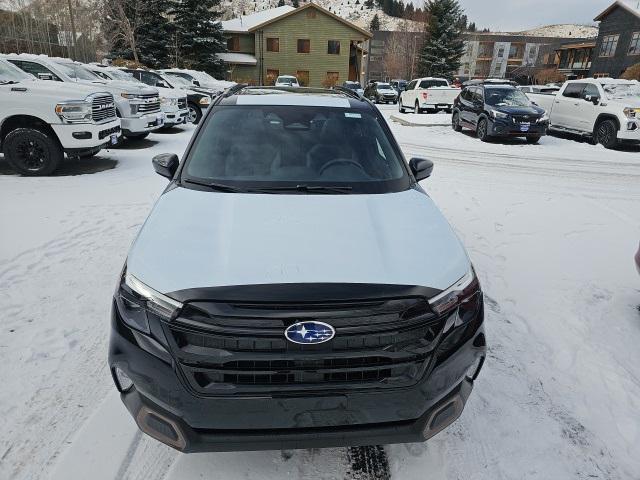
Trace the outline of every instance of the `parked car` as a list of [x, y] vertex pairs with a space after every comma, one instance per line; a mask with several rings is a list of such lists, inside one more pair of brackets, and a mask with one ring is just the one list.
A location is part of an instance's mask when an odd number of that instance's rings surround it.
[[431, 175], [433, 162], [415, 157], [407, 163], [382, 114], [370, 103], [340, 90], [286, 92], [276, 88], [246, 87], [221, 95], [209, 109], [181, 163], [174, 153], [154, 157], [155, 171], [171, 180], [133, 243], [113, 299], [109, 365], [122, 400], [142, 431], [182, 452], [303, 448], [425, 441], [459, 418], [486, 356], [483, 297], [475, 271], [457, 235], [418, 183]]
[[[170, 127], [186, 123], [188, 115], [186, 91], [173, 89], [165, 84], [155, 84], [154, 87], [159, 91], [160, 97], [161, 109], [164, 114], [164, 127]], [[141, 84], [140, 80], [134, 77], [130, 72], [114, 67], [107, 67], [95, 64], [86, 65], [95, 74], [108, 81], [130, 82], [136, 84]]]
[[282, 75], [277, 77], [275, 82], [275, 86], [299, 87], [298, 79], [294, 76], [288, 75]]
[[550, 119], [549, 130], [588, 137], [595, 143], [599, 143], [609, 149], [617, 147], [621, 143], [640, 143], [640, 83], [636, 81], [597, 78], [567, 81], [555, 96], [536, 94], [528, 94], [531, 100], [548, 111]]
[[395, 89], [399, 96], [403, 90], [404, 91], [409, 82], [407, 80], [399, 79], [395, 79], [390, 81], [390, 85]]
[[211, 103], [211, 96], [206, 93], [194, 91], [200, 87], [191, 87], [185, 91], [185, 85], [180, 83], [187, 81], [179, 77], [167, 75], [163, 75], [157, 72], [140, 69], [123, 69], [128, 73], [132, 74], [136, 79], [148, 85], [163, 88], [170, 89], [181, 92], [181, 94], [186, 94], [186, 120], [193, 124], [198, 124], [204, 113]]
[[87, 85], [112, 94], [114, 98], [117, 113], [121, 121], [122, 134], [126, 137], [139, 139], [144, 138], [150, 133], [164, 126], [164, 116], [161, 111], [158, 90], [142, 85], [138, 86], [127, 82], [108, 82], [94, 74], [82, 64], [66, 59], [41, 55], [19, 54], [4, 55], [7, 60], [26, 72], [38, 78], [78, 85]]
[[342, 84], [344, 88], [347, 88], [355, 92], [360, 96], [364, 96], [364, 90], [359, 82], [355, 81], [346, 81]]
[[453, 109], [452, 120], [453, 129], [459, 133], [464, 127], [473, 130], [482, 141], [488, 141], [493, 137], [525, 137], [528, 143], [537, 143], [547, 132], [549, 119], [544, 109], [533, 104], [527, 96], [510, 83], [482, 82], [468, 82], [456, 101]]
[[191, 82], [193, 86], [204, 87], [213, 91], [217, 92], [217, 94], [234, 85], [236, 83], [216, 79], [205, 72], [188, 69], [181, 69], [173, 68], [171, 69], [165, 69], [159, 70], [159, 72], [181, 77]]
[[393, 89], [389, 83], [381, 82], [371, 82], [364, 91], [364, 97], [375, 103], [397, 103], [398, 97], [397, 92]]
[[100, 91], [99, 86], [71, 85], [59, 85], [37, 80], [0, 57], [0, 150], [9, 164], [18, 172], [24, 175], [49, 175], [59, 167], [66, 155], [71, 158], [87, 158], [94, 155], [107, 145], [116, 143], [121, 133], [120, 121], [116, 116], [114, 100], [111, 93]]
[[398, 106], [401, 113], [405, 113], [405, 109], [411, 109], [415, 114], [426, 112], [436, 112], [440, 110], [444, 110], [450, 113], [455, 100], [460, 93], [460, 89], [451, 87], [446, 79], [440, 78], [427, 77], [412, 80], [400, 95]]
[[528, 85], [530, 86], [518, 86], [517, 88], [524, 93], [533, 93], [546, 94], [555, 95], [560, 89], [561, 87], [553, 86]]

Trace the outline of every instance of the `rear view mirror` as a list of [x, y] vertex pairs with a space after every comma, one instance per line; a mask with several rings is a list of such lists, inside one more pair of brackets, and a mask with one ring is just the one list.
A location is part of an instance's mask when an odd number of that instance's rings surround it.
[[409, 165], [412, 172], [417, 181], [420, 181], [430, 177], [432, 174], [434, 166], [434, 163], [430, 160], [423, 158], [410, 158]]
[[173, 179], [179, 165], [179, 160], [177, 154], [171, 154], [167, 153], [165, 154], [161, 154], [154, 157], [153, 156], [152, 163], [155, 171], [160, 175], [169, 179]]

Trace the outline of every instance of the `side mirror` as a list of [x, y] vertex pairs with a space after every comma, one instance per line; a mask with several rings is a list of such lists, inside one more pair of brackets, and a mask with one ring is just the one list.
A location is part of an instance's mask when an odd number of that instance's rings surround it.
[[193, 80], [193, 84], [196, 86], [201, 86], [199, 81], [195, 80]]
[[535, 106], [540, 106], [535, 102], [531, 102], [532, 105]]
[[594, 105], [598, 105], [600, 101], [600, 99], [598, 96], [586, 95], [584, 96], [584, 100], [593, 103]]
[[179, 165], [179, 160], [176, 154], [168, 154], [161, 154], [154, 157], [153, 156], [152, 163], [155, 171], [160, 175], [169, 179], [173, 179]]
[[409, 166], [413, 174], [417, 181], [420, 181], [430, 177], [432, 174], [434, 166], [434, 163], [430, 160], [423, 158], [411, 158], [409, 162]]
[[165, 88], [169, 88], [167, 84], [165, 82], [161, 81], [157, 81], [155, 85], [156, 87]]

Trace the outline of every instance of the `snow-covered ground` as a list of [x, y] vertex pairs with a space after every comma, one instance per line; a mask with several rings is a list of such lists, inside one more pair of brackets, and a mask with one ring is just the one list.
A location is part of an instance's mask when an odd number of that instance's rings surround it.
[[[467, 134], [457, 134], [447, 127], [411, 127], [389, 122], [407, 156], [428, 156], [436, 163], [434, 175], [423, 184], [448, 217], [467, 246], [481, 278], [486, 293], [489, 357], [460, 421], [425, 444], [385, 446], [388, 469], [379, 478], [408, 479], [636, 479], [640, 470], [640, 373], [640, 279], [631, 262], [640, 237], [640, 149], [613, 152], [571, 140], [546, 137], [535, 147], [518, 140], [485, 144]], [[193, 128], [186, 127], [155, 135], [130, 147], [102, 152], [97, 160], [71, 163], [55, 178], [25, 178], [14, 175], [0, 157], [0, 430], [0, 479], [281, 479], [325, 479], [368, 478], [354, 468], [353, 451], [342, 449], [182, 455], [140, 434], [115, 392], [106, 364], [109, 304], [129, 244], [167, 182], [153, 172], [150, 161], [157, 152], [183, 152]], [[396, 105], [380, 106], [387, 118], [398, 113]]]

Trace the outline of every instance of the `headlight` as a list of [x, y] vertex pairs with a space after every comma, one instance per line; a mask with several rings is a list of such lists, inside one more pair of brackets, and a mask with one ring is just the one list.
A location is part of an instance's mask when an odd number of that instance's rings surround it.
[[122, 98], [129, 99], [129, 100], [138, 98], [138, 95], [129, 93], [121, 92], [120, 95]]
[[121, 312], [121, 316], [123, 320], [128, 326], [132, 328], [148, 334], [150, 333], [149, 322], [147, 316], [147, 311], [152, 313], [165, 320], [171, 320], [176, 312], [182, 308], [182, 303], [172, 299], [161, 293], [154, 290], [126, 271], [121, 281], [119, 290], [116, 295], [116, 299]]
[[438, 295], [429, 300], [429, 304], [434, 312], [441, 316], [452, 311], [468, 302], [472, 301], [476, 294], [480, 292], [480, 284], [472, 266], [468, 273], [446, 290]]
[[628, 107], [623, 110], [624, 113], [627, 118], [631, 119], [635, 119], [640, 117], [640, 108], [632, 108]]
[[172, 106], [174, 106], [178, 104], [178, 99], [176, 98], [174, 98], [160, 97], [161, 104], [167, 106], [167, 105]]
[[506, 113], [495, 110], [490, 110], [490, 115], [495, 119], [506, 119], [510, 116]]
[[542, 117], [540, 117], [537, 121], [538, 123], [542, 123], [549, 122], [550, 118], [548, 114], [545, 112]]
[[207, 96], [202, 96], [204, 97], [200, 98], [199, 103], [201, 105], [209, 105], [211, 101], [211, 97]]
[[60, 119], [68, 123], [81, 123], [90, 121], [92, 117], [92, 107], [90, 103], [83, 101], [68, 101], [56, 105], [55, 112]]

